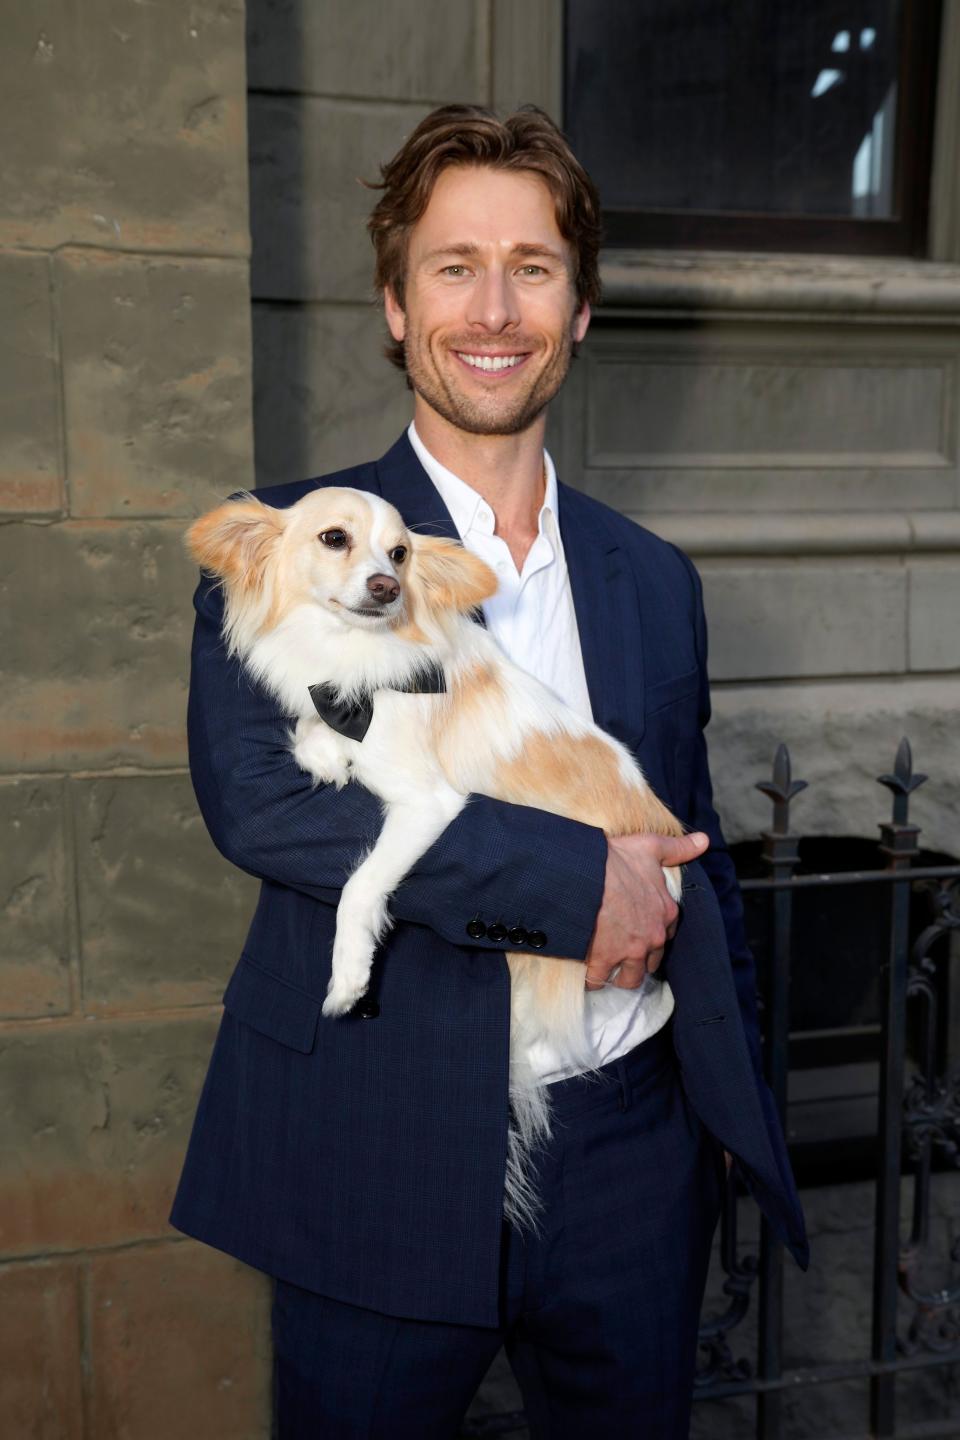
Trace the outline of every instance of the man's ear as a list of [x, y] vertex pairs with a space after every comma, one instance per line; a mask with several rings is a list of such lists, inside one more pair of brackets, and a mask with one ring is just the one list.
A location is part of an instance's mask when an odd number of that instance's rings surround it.
[[574, 315], [573, 328], [573, 339], [575, 344], [579, 344], [585, 337], [591, 318], [591, 308], [588, 301], [584, 301], [582, 305]]
[[405, 338], [406, 325], [405, 312], [397, 299], [391, 286], [387, 285], [384, 289], [384, 308], [387, 325], [392, 337], [395, 341], [402, 342]]
[[437, 611], [445, 609], [467, 614], [496, 592], [498, 582], [492, 569], [457, 542], [443, 537], [413, 536], [414, 582], [418, 594], [428, 609]]
[[186, 544], [189, 552], [202, 569], [222, 579], [238, 594], [251, 594], [261, 589], [266, 567], [284, 530], [283, 512], [250, 497], [227, 502], [197, 520], [186, 533]]

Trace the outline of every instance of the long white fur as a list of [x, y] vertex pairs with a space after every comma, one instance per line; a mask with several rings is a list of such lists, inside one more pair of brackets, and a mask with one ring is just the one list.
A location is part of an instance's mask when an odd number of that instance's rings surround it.
[[[625, 789], [647, 787], [641, 771], [625, 747], [573, 712], [537, 680], [509, 661], [485, 629], [453, 609], [431, 614], [418, 604], [414, 614], [422, 638], [404, 638], [396, 619], [349, 617], [345, 607], [364, 602], [367, 575], [382, 573], [412, 584], [387, 555], [399, 532], [414, 550], [419, 538], [406, 532], [396, 511], [378, 496], [343, 489], [315, 491], [284, 512], [260, 507], [277, 534], [255, 586], [233, 583], [224, 566], [225, 636], [229, 646], [292, 719], [291, 744], [296, 762], [318, 782], [341, 786], [354, 778], [384, 801], [384, 824], [379, 838], [345, 884], [338, 909], [331, 978], [322, 1011], [327, 1018], [346, 1014], [367, 989], [375, 949], [390, 925], [388, 901], [404, 877], [462, 809], [470, 792], [496, 795], [498, 767], [517, 758], [530, 735], [598, 736], [613, 754]], [[527, 1053], [534, 1042], [546, 1039], [567, 1065], [586, 1070], [592, 1066], [585, 1028], [582, 981], [561, 986], [549, 1011], [543, 1008], [536, 985], [536, 964], [574, 964], [527, 956], [511, 959], [511, 1116], [505, 1189], [505, 1213], [515, 1224], [536, 1227], [538, 1200], [531, 1178], [532, 1153], [550, 1133], [548, 1092], [531, 1070]], [[318, 718], [308, 692], [316, 682], [333, 683], [344, 696], [376, 691], [372, 723], [362, 743], [341, 736]], [[486, 666], [499, 680], [494, 701], [471, 705], [464, 742], [446, 747], [446, 771], [434, 746], [432, 721], [441, 706], [457, 739], [457, 681]], [[317, 545], [317, 525], [339, 505], [366, 517], [350, 554], [334, 560]], [[447, 695], [399, 693], [389, 687], [438, 662], [445, 672]], [[198, 522], [189, 536], [195, 555], [210, 568], [217, 568], [195, 535], [212, 516]], [[278, 593], [285, 587], [295, 598], [272, 624]], [[666, 871], [670, 892], [679, 900], [679, 877]], [[396, 612], [402, 619], [405, 593]]]

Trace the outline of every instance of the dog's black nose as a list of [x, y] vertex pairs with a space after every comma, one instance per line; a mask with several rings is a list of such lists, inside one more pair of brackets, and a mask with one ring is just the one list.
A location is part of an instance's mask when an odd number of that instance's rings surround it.
[[384, 574], [373, 574], [366, 582], [368, 590], [377, 603], [384, 605], [391, 603], [397, 598], [400, 592], [400, 586], [397, 580]]

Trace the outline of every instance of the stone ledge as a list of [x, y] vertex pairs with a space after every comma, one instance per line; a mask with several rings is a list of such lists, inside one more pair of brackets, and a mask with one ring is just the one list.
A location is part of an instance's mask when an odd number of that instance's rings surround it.
[[960, 324], [960, 265], [898, 259], [768, 254], [609, 249], [602, 253], [603, 313], [614, 311], [742, 312], [763, 321], [841, 316], [859, 320], [910, 320], [939, 326]]
[[825, 513], [680, 512], [627, 511], [628, 517], [693, 555], [782, 555], [922, 553], [960, 552], [960, 510], [935, 510], [894, 513], [829, 512]]

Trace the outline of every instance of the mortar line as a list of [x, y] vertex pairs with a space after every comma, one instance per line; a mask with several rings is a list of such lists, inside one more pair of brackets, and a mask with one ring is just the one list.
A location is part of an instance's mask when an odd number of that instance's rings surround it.
[[92, 1288], [89, 1263], [85, 1263], [86, 1258], [84, 1252], [74, 1252], [79, 1256], [78, 1277], [80, 1288], [79, 1322], [80, 1326], [81, 1423], [84, 1440], [96, 1440], [93, 1425], [93, 1410], [95, 1377], [93, 1364], [92, 1345]]
[[62, 780], [62, 807], [66, 845], [68, 870], [65, 888], [65, 902], [68, 908], [68, 964], [70, 1019], [82, 1014], [82, 999], [83, 983], [81, 950], [82, 942], [80, 903], [79, 868], [75, 800], [69, 774], [65, 774]]
[[92, 251], [107, 256], [126, 256], [151, 259], [192, 259], [219, 262], [226, 261], [250, 265], [250, 251], [226, 252], [185, 248], [173, 249], [157, 249], [118, 245], [107, 245], [93, 241], [71, 238], [50, 246], [37, 245], [25, 242], [3, 248], [10, 252], [58, 257], [72, 250]]
[[52, 254], [48, 254], [47, 260], [52, 358], [56, 374], [56, 396], [58, 427], [58, 455], [61, 477], [62, 491], [61, 516], [69, 515], [71, 508], [71, 484], [68, 459], [67, 430], [67, 402], [62, 339], [63, 332], [60, 287]]
[[485, 28], [486, 50], [486, 105], [491, 109], [495, 108], [496, 86], [495, 68], [496, 14], [495, 0], [485, 0], [486, 23]]
[[222, 1008], [219, 1001], [204, 1001], [193, 1005], [167, 1006], [158, 1008], [110, 1012], [85, 1011], [79, 1008], [75, 1013], [50, 1016], [8, 1017], [0, 1019], [0, 1036], [13, 1035], [25, 1032], [57, 1031], [92, 1025], [142, 1024], [155, 1021], [164, 1023], [181, 1020], [218, 1017]]
[[453, 103], [450, 99], [432, 99], [428, 97], [387, 97], [360, 93], [307, 89], [297, 89], [263, 86], [247, 86], [247, 98], [288, 99], [292, 100], [315, 99], [345, 104], [367, 104], [376, 106], [379, 110], [393, 106], [405, 109], [435, 108]]
[[0, 783], [9, 783], [64, 779], [134, 778], [149, 777], [180, 777], [189, 774], [189, 767], [185, 764], [180, 766], [141, 768], [134, 766], [125, 766], [64, 770], [51, 769], [40, 771], [32, 771], [22, 770], [7, 772], [0, 771]]
[[323, 308], [343, 310], [355, 309], [364, 311], [378, 308], [381, 304], [378, 295], [365, 300], [336, 298], [309, 298], [274, 296], [251, 294], [251, 308], [258, 306], [267, 306], [282, 310], [293, 310], [297, 309], [312, 310]]
[[186, 1236], [175, 1231], [171, 1228], [170, 1235], [147, 1236], [101, 1245], [90, 1245], [64, 1249], [36, 1251], [18, 1255], [0, 1257], [0, 1268], [9, 1269], [22, 1266], [57, 1263], [72, 1260], [84, 1261], [105, 1255], [118, 1254], [145, 1248], [158, 1248], [172, 1243], [177, 1244], [199, 1243]]

